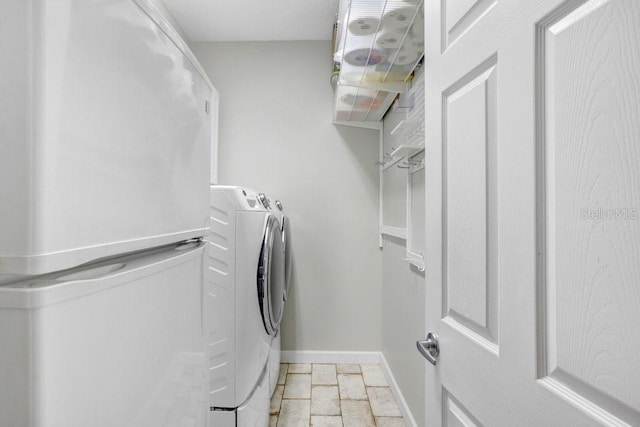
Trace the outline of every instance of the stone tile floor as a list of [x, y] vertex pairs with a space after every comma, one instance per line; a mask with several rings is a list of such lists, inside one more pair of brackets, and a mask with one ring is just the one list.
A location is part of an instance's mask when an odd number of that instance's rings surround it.
[[319, 364], [282, 364], [277, 386], [271, 399], [270, 418], [270, 427], [377, 427], [405, 427], [405, 423], [379, 365]]

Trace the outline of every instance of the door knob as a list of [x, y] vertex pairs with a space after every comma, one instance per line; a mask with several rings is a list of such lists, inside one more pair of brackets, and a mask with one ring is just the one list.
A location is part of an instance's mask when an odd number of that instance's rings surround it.
[[425, 340], [417, 340], [416, 344], [419, 351], [431, 364], [435, 366], [437, 362], [436, 359], [439, 354], [439, 344], [438, 337], [435, 333], [429, 332]]

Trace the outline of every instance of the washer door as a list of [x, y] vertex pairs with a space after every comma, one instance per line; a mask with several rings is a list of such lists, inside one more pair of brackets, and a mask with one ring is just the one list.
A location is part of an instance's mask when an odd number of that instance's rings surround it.
[[266, 332], [270, 335], [276, 335], [283, 315], [284, 301], [285, 271], [284, 248], [281, 226], [276, 216], [270, 214], [266, 221], [261, 253], [258, 268], [257, 283], [261, 314]]
[[282, 228], [282, 239], [284, 247], [285, 261], [285, 277], [284, 298], [285, 302], [288, 299], [289, 295], [291, 273], [292, 259], [291, 233], [290, 228], [290, 223], [288, 217], [284, 216], [282, 220], [283, 221]]

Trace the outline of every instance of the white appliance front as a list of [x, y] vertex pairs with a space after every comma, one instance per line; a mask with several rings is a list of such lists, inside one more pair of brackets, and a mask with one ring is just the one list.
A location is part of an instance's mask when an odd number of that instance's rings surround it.
[[99, 258], [162, 245], [204, 235], [207, 207], [211, 134], [211, 84], [186, 44], [148, 0], [83, 1], [79, 0], [7, 0], [3, 2], [0, 30], [0, 128], [2, 132], [0, 149], [0, 234], [0, 275], [27, 275], [41, 274], [72, 267]]
[[[279, 200], [269, 198], [269, 205], [272, 211], [274, 212], [281, 224], [281, 239], [284, 255], [284, 277], [282, 281], [284, 287], [278, 292], [281, 292], [282, 313], [281, 318], [284, 314], [284, 306], [289, 296], [292, 265], [292, 254], [291, 231], [289, 218], [285, 215], [283, 205]], [[271, 344], [269, 360], [269, 374], [270, 380], [269, 395], [271, 396], [275, 390], [279, 376], [281, 356], [281, 335], [279, 327]]]
[[284, 245], [285, 257], [285, 278], [284, 297], [284, 301], [288, 301], [291, 282], [291, 278], [293, 261], [293, 249], [291, 235], [291, 227], [289, 217], [283, 214], [282, 219], [282, 232]]
[[[237, 416], [236, 423], [238, 427], [264, 427], [269, 425], [270, 411], [270, 399], [268, 366], [265, 366], [259, 380], [257, 385], [249, 399], [237, 409]], [[211, 424], [210, 427], [218, 427]]]
[[[255, 408], [265, 408], [268, 421], [269, 387], [268, 362], [274, 333], [270, 334], [267, 329], [273, 327], [270, 311], [272, 294], [261, 287], [276, 283], [284, 277], [284, 263], [278, 269], [278, 257], [264, 256], [277, 246], [279, 223], [272, 213], [261, 204], [257, 192], [237, 187], [211, 186], [211, 230], [207, 237], [208, 243], [207, 267], [205, 271], [205, 330], [208, 346], [210, 425], [225, 425], [222, 420], [231, 417], [226, 411], [237, 411], [240, 421], [240, 408], [249, 408], [244, 412], [249, 413]], [[258, 279], [262, 276], [268, 283], [263, 283]]]
[[36, 427], [146, 427], [205, 426], [207, 421], [206, 364], [201, 312], [203, 243], [193, 243], [172, 246], [91, 264], [86, 266], [0, 287], [0, 425]]
[[281, 352], [281, 332], [279, 329], [272, 342], [270, 350], [269, 363], [269, 396], [272, 396], [276, 388], [279, 377], [280, 372]]

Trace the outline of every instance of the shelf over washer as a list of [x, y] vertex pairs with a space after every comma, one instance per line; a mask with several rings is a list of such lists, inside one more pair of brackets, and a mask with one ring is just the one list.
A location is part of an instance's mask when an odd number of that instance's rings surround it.
[[340, 5], [336, 49], [333, 60], [341, 65], [337, 83], [334, 118], [334, 123], [345, 124], [368, 127], [374, 127], [372, 122], [380, 121], [398, 93], [405, 93], [410, 90], [412, 74], [424, 55], [424, 13], [423, 0], [343, 0]]

